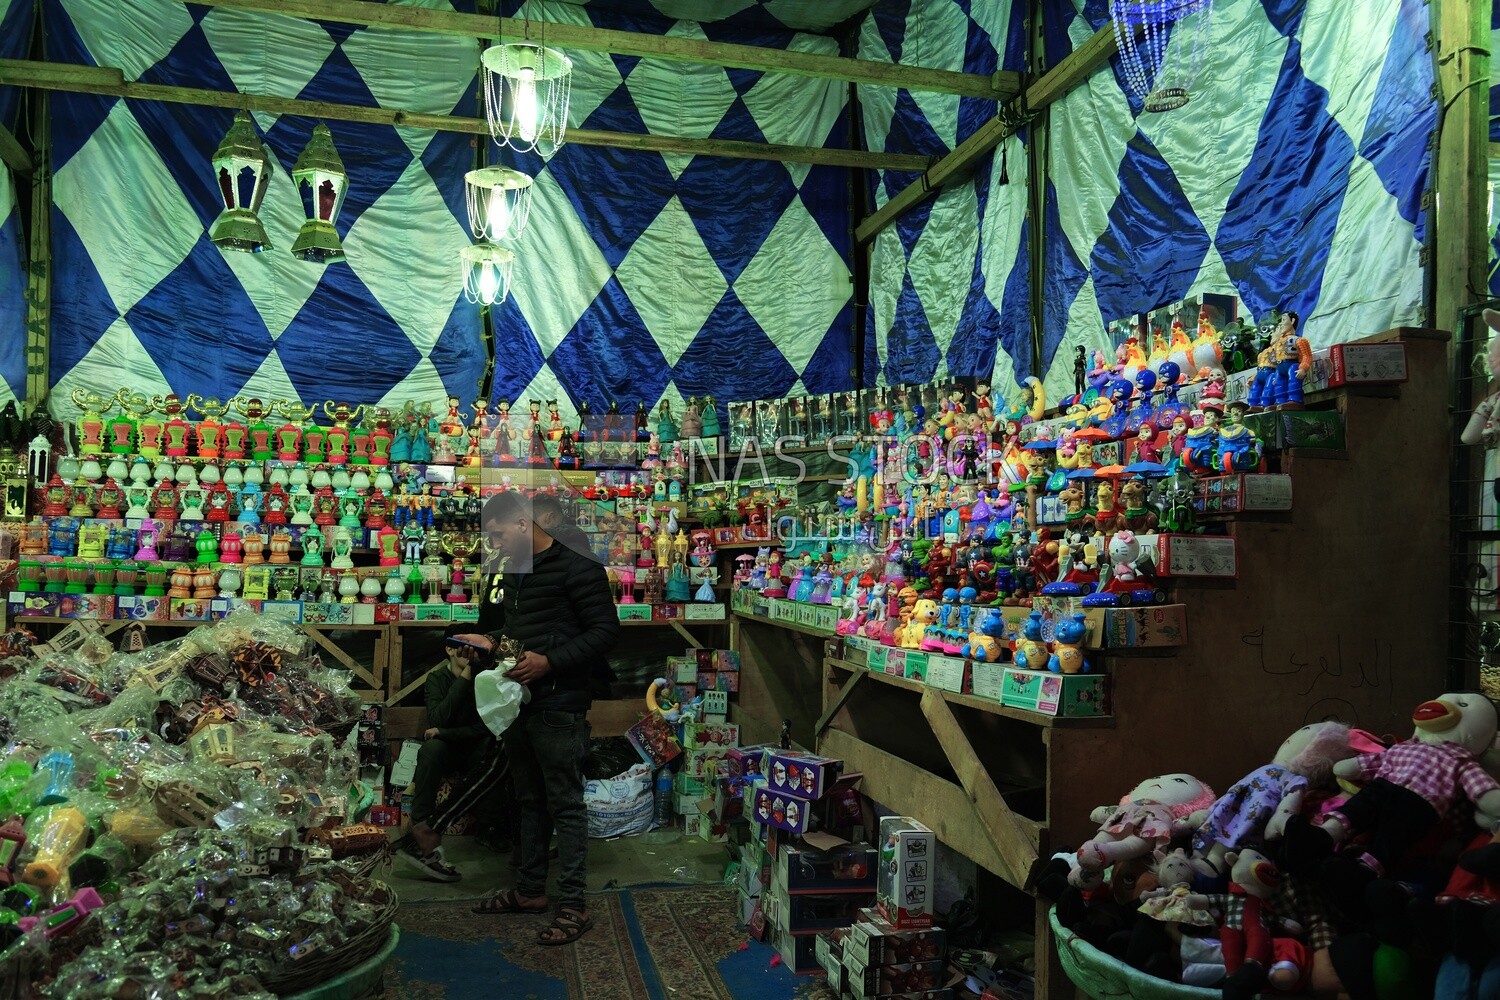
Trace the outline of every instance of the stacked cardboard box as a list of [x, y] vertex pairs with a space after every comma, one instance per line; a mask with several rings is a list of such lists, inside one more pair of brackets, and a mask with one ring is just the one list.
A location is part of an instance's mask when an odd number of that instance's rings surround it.
[[876, 909], [864, 909], [852, 926], [820, 936], [814, 947], [814, 956], [827, 975], [831, 990], [847, 1000], [951, 1000], [952, 992], [946, 986], [946, 933], [938, 927], [900, 929], [886, 921]]

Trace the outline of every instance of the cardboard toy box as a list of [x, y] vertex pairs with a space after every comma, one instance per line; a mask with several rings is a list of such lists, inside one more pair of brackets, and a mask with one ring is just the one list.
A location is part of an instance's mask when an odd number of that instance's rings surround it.
[[763, 772], [767, 778], [769, 790], [775, 793], [785, 793], [811, 800], [819, 799], [832, 785], [842, 767], [842, 762], [837, 760], [799, 751], [777, 749], [769, 751], [763, 763]]
[[209, 599], [185, 598], [169, 598], [169, 617], [172, 621], [195, 622], [206, 622], [210, 620], [210, 603]]
[[452, 621], [452, 606], [444, 604], [424, 604], [414, 605], [416, 612], [415, 621]]
[[879, 860], [880, 864], [877, 882], [877, 906], [885, 920], [898, 929], [931, 927], [933, 922], [936, 840], [931, 830], [919, 821], [909, 817], [887, 816], [880, 820]]
[[754, 807], [748, 815], [753, 821], [772, 826], [790, 833], [801, 834], [807, 830], [814, 806], [812, 801], [784, 793], [777, 793], [763, 786], [757, 786], [754, 795]]
[[639, 621], [652, 621], [652, 606], [647, 604], [633, 603], [616, 605], [617, 617], [620, 622]]
[[738, 746], [739, 736], [739, 725], [720, 722], [708, 722], [683, 724], [682, 746], [687, 751], [710, 748], [728, 749]]
[[971, 694], [997, 702], [1002, 700], [1004, 685], [1004, 672], [1007, 666], [1003, 663], [975, 662], [970, 665]]
[[727, 758], [729, 748], [713, 747], [685, 751], [683, 772], [690, 777], [697, 778], [706, 782], [716, 777], [719, 767]]
[[1162, 534], [1157, 536], [1158, 555], [1156, 559], [1157, 575], [1161, 577], [1221, 578], [1237, 578], [1237, 540], [1230, 536], [1185, 535], [1181, 534]]
[[727, 754], [729, 776], [736, 777], [763, 773], [762, 767], [763, 759], [768, 752], [774, 752], [777, 748], [770, 745], [758, 745], [749, 747], [731, 747]]
[[58, 617], [80, 619], [114, 619], [116, 612], [117, 598], [112, 595], [78, 594], [62, 594], [58, 603], [56, 613]]
[[922, 994], [942, 987], [945, 980], [943, 962], [939, 960], [891, 965], [864, 965], [846, 949], [845, 956], [845, 982], [847, 991], [856, 998], [901, 996], [909, 994]]
[[785, 847], [775, 860], [775, 880], [791, 893], [820, 890], [855, 892], [863, 888], [873, 893], [875, 889], [878, 860], [877, 852], [868, 844], [853, 844], [820, 851], [805, 848]]
[[698, 677], [698, 661], [696, 657], [690, 656], [667, 656], [666, 661], [666, 672], [677, 684], [694, 684]]
[[906, 679], [915, 680], [922, 683], [926, 683], [929, 662], [931, 654], [914, 651], [908, 651], [905, 657], [904, 668], [901, 676]]
[[1183, 604], [1105, 609], [1105, 632], [1106, 644], [1110, 649], [1179, 647], [1187, 645], [1187, 609]]
[[926, 683], [931, 687], [954, 693], [964, 693], [968, 679], [968, 664], [964, 659], [933, 654], [928, 656], [927, 663]]
[[845, 953], [866, 966], [898, 965], [916, 962], [942, 961], [946, 951], [946, 931], [939, 927], [915, 929], [898, 929], [882, 918], [874, 908], [861, 911], [859, 920], [852, 926], [844, 946]]
[[138, 621], [167, 621], [169, 612], [169, 600], [164, 597], [122, 596], [117, 599], [116, 615], [118, 619]]
[[1194, 484], [1194, 508], [1201, 513], [1220, 514], [1283, 512], [1292, 510], [1292, 480], [1289, 474], [1246, 474], [1212, 477], [1196, 480]]
[[815, 952], [819, 966], [823, 969], [827, 976], [828, 991], [836, 996], [842, 993], [844, 972], [842, 942], [846, 934], [841, 928], [818, 936], [815, 945]]
[[[716, 690], [711, 690], [702, 692], [702, 713], [704, 722], [722, 722], [726, 721], [729, 705], [729, 692]], [[698, 694], [695, 690], [693, 695], [689, 697], [689, 701]]]
[[1279, 419], [1279, 438], [1282, 446], [1335, 451], [1342, 451], [1347, 447], [1343, 414], [1336, 410], [1303, 410], [1299, 411], [1278, 411], [1276, 415]]
[[714, 689], [731, 694], [738, 693], [740, 688], [740, 674], [736, 672], [718, 672], [713, 675], [714, 679]]
[[795, 974], [810, 974], [819, 971], [815, 947], [817, 935], [810, 933], [796, 934], [786, 929], [778, 929], [773, 933], [772, 942], [782, 959], [785, 966]]
[[1408, 382], [1406, 344], [1401, 342], [1335, 344], [1329, 348], [1329, 387], [1357, 385], [1398, 384]]
[[303, 620], [304, 624], [333, 625], [348, 624], [352, 623], [352, 611], [356, 605], [348, 604], [315, 602], [317, 603], [305, 603], [303, 607]]
[[795, 932], [808, 931], [822, 931], [847, 927], [854, 922], [863, 902], [869, 901], [867, 895], [840, 892], [827, 894], [792, 894], [786, 898], [783, 912], [787, 929]]
[[716, 603], [692, 603], [683, 606], [683, 619], [689, 621], [723, 621], [726, 617], [726, 608], [724, 604]]
[[1110, 715], [1109, 677], [1096, 673], [1067, 675], [1005, 667], [1001, 704], [1046, 715], [1073, 718], [1097, 717]]

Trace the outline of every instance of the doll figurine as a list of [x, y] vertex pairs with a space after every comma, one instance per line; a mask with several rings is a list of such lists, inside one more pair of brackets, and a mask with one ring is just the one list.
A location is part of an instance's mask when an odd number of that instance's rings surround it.
[[696, 397], [689, 397], [685, 403], [682, 418], [678, 429], [680, 438], [687, 440], [696, 439], [703, 436], [703, 422]]
[[662, 444], [672, 444], [678, 440], [678, 428], [672, 414], [670, 402], [664, 398], [660, 403], [658, 409], [657, 436]]
[[1226, 855], [1226, 862], [1231, 866], [1229, 893], [1213, 895], [1188, 894], [1183, 901], [1191, 909], [1220, 913], [1218, 924], [1226, 977], [1221, 988], [1224, 1000], [1251, 1000], [1267, 982], [1268, 973], [1273, 963], [1273, 938], [1288, 929], [1276, 915], [1273, 900], [1282, 882], [1281, 874], [1269, 859], [1256, 850], [1247, 849]]
[[[1482, 444], [1486, 450], [1494, 449], [1500, 441], [1500, 396], [1499, 392], [1490, 395], [1476, 407], [1461, 435], [1462, 443], [1470, 446]], [[1492, 332], [1486, 354], [1487, 369], [1492, 379], [1500, 374], [1500, 311], [1486, 308], [1482, 316]]]
[[705, 438], [716, 438], [720, 436], [721, 426], [716, 404], [712, 396], [704, 396], [701, 410], [702, 418], [702, 427], [701, 436]]
[[1259, 468], [1262, 457], [1262, 446], [1254, 432], [1244, 424], [1242, 419], [1248, 408], [1248, 404], [1240, 399], [1229, 404], [1225, 421], [1218, 431], [1216, 464], [1226, 475]]
[[1086, 347], [1078, 344], [1075, 348], [1075, 355], [1073, 367], [1075, 395], [1081, 398], [1084, 394], [1087, 386], [1087, 380], [1088, 364]]
[[1137, 786], [1115, 806], [1102, 806], [1093, 811], [1090, 819], [1100, 825], [1095, 837], [1081, 846], [1071, 864], [1069, 883], [1080, 889], [1097, 888], [1102, 882], [1104, 869], [1124, 861], [1150, 855], [1166, 846], [1175, 837], [1199, 827], [1216, 798], [1211, 788], [1190, 774], [1172, 773], [1148, 779]]
[[[1338, 808], [1328, 811], [1319, 826], [1298, 815], [1287, 820], [1285, 828], [1287, 868], [1295, 873], [1309, 873], [1321, 867], [1322, 880], [1339, 903], [1362, 905], [1365, 887], [1377, 877], [1391, 871], [1413, 847], [1468, 802], [1488, 816], [1500, 816], [1500, 783], [1484, 769], [1478, 757], [1494, 743], [1497, 727], [1496, 707], [1489, 699], [1475, 692], [1450, 692], [1418, 706], [1413, 714], [1414, 736], [1381, 753], [1362, 755], [1338, 762], [1333, 771], [1341, 779], [1365, 782], [1359, 791]], [[1370, 837], [1361, 849], [1334, 855], [1335, 848], [1364, 833]]]
[[1247, 402], [1253, 408], [1268, 408], [1282, 406], [1300, 407], [1303, 399], [1301, 381], [1311, 369], [1312, 361], [1311, 348], [1306, 339], [1296, 335], [1300, 319], [1297, 313], [1290, 311], [1280, 315], [1269, 342], [1259, 353], [1255, 374], [1248, 391]]
[[1283, 742], [1270, 763], [1243, 777], [1215, 802], [1193, 837], [1194, 865], [1198, 871], [1213, 878], [1227, 873], [1226, 852], [1244, 847], [1256, 847], [1281, 837], [1289, 818], [1301, 814], [1306, 792], [1332, 784], [1334, 763], [1356, 756], [1350, 745], [1349, 727], [1329, 720], [1301, 727]]

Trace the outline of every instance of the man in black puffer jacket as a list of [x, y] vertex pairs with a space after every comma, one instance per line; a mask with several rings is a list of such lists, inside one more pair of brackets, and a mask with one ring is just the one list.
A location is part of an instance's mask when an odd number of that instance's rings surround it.
[[558, 906], [553, 923], [539, 934], [539, 944], [558, 945], [573, 941], [593, 925], [584, 901], [588, 831], [582, 765], [587, 751], [592, 678], [619, 637], [619, 624], [605, 569], [591, 554], [560, 543], [533, 521], [530, 501], [522, 494], [508, 491], [489, 498], [481, 516], [489, 558], [501, 565], [492, 567], [481, 608], [479, 632], [458, 637], [491, 649], [502, 634], [523, 650], [506, 676], [530, 688], [530, 699], [504, 737], [521, 814], [520, 859], [516, 886], [483, 901], [479, 913], [542, 913], [550, 908], [547, 896], [549, 833], [556, 826], [560, 866]]

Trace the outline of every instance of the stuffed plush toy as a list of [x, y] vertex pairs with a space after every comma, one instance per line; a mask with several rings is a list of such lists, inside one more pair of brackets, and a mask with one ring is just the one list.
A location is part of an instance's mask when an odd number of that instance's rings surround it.
[[1202, 874], [1216, 878], [1228, 871], [1224, 861], [1227, 850], [1256, 846], [1280, 838], [1289, 817], [1301, 814], [1308, 789], [1332, 785], [1334, 763], [1357, 755], [1350, 745], [1349, 728], [1336, 722], [1318, 722], [1300, 728], [1282, 743], [1271, 763], [1242, 778], [1215, 802], [1193, 840], [1195, 868]]
[[1090, 819], [1100, 825], [1095, 837], [1079, 848], [1068, 882], [1080, 889], [1098, 885], [1106, 868], [1126, 860], [1152, 855], [1157, 850], [1164, 849], [1175, 836], [1184, 835], [1199, 826], [1216, 797], [1211, 788], [1191, 775], [1174, 773], [1148, 779], [1137, 786], [1115, 806], [1103, 806], [1093, 811]]
[[[1321, 867], [1323, 881], [1341, 907], [1357, 911], [1364, 903], [1364, 888], [1398, 864], [1406, 853], [1467, 800], [1487, 815], [1500, 815], [1500, 784], [1480, 763], [1479, 756], [1496, 740], [1497, 716], [1494, 704], [1478, 693], [1452, 692], [1418, 706], [1413, 715], [1414, 736], [1380, 754], [1364, 755], [1340, 762], [1333, 769], [1341, 777], [1368, 782], [1339, 809], [1329, 811], [1319, 827], [1295, 816], [1286, 823], [1286, 857], [1289, 870], [1307, 874]], [[1361, 856], [1332, 855], [1335, 848], [1359, 833], [1370, 835]]]
[[1187, 906], [1203, 910], [1214, 909], [1220, 914], [1219, 931], [1226, 977], [1222, 987], [1223, 1000], [1249, 1000], [1264, 986], [1273, 963], [1273, 938], [1280, 929], [1301, 930], [1295, 927], [1288, 928], [1276, 916], [1272, 900], [1281, 883], [1281, 874], [1270, 860], [1254, 849], [1228, 853], [1224, 858], [1230, 866], [1230, 891], [1226, 894], [1210, 895], [1192, 894], [1184, 898]]
[[[1461, 435], [1461, 442], [1470, 446], [1482, 444], [1485, 449], [1495, 449], [1500, 442], [1500, 391], [1489, 396], [1476, 408]], [[1500, 376], [1500, 312], [1487, 308], [1482, 315], [1486, 323], [1495, 334], [1491, 336], [1486, 356], [1488, 372], [1492, 378]]]

